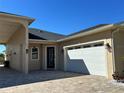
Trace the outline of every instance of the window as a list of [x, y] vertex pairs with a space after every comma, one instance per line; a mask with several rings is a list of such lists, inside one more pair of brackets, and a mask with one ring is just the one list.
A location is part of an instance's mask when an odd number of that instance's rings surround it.
[[73, 50], [74, 48], [73, 47], [69, 47], [68, 50]]
[[99, 44], [94, 44], [94, 47], [97, 47], [105, 45], [102, 43], [97, 43]]
[[83, 48], [87, 48], [91, 47], [91, 45], [84, 45]]
[[80, 46], [75, 46], [75, 49], [80, 49], [82, 47]]
[[32, 60], [38, 60], [39, 58], [39, 48], [37, 47], [32, 47], [31, 52], [31, 56]]

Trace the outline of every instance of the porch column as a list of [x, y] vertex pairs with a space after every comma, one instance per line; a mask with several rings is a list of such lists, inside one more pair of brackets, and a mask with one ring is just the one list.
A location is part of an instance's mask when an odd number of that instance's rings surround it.
[[66, 65], [68, 64], [66, 64], [68, 60], [67, 55], [68, 57], [67, 52], [67, 48], [64, 48], [64, 71], [68, 70], [67, 69]]
[[113, 54], [114, 58], [114, 62], [115, 60], [114, 65], [114, 71], [119, 73], [119, 76], [124, 77], [124, 50], [123, 52], [124, 48], [124, 44], [123, 40], [124, 38], [123, 39], [124, 35], [124, 31], [123, 28], [121, 28], [113, 32], [113, 39], [114, 53], [113, 51], [114, 55]]
[[29, 66], [28, 57], [28, 51], [29, 53], [28, 47], [29, 49], [28, 44], [29, 44], [28, 41], [28, 24], [26, 24], [25, 29], [25, 42], [24, 51], [23, 49], [24, 53], [23, 51], [24, 57], [23, 55], [24, 59], [23, 65], [24, 63], [23, 67], [24, 65], [24, 71], [22, 71], [26, 74], [28, 74], [29, 70]]

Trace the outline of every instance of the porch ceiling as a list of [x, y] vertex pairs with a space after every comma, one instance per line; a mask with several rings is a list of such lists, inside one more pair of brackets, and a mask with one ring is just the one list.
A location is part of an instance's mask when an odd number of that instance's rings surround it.
[[17, 32], [17, 30], [20, 26], [20, 24], [9, 22], [4, 21], [0, 21], [0, 43], [7, 43], [7, 42], [14, 33], [16, 30]]

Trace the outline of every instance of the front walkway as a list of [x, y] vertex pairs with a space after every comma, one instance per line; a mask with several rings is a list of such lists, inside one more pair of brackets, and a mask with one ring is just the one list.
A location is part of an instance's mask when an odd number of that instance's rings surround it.
[[84, 75], [73, 73], [64, 72], [58, 71], [39, 71], [31, 72], [31, 73], [27, 75], [8, 69], [0, 69], [0, 93], [124, 93], [124, 87], [117, 86], [112, 84], [106, 79], [104, 77], [89, 75]]

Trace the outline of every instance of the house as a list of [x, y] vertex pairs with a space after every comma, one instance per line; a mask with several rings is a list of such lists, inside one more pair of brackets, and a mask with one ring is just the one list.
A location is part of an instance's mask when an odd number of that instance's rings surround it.
[[124, 76], [124, 41], [123, 43], [124, 33], [123, 22], [114, 24], [103, 24], [92, 27], [89, 28], [66, 36], [64, 35], [59, 34], [45, 31], [34, 28], [28, 28], [28, 27], [35, 19], [29, 17], [18, 15], [2, 12], [0, 12], [0, 43], [6, 44], [7, 50], [7, 58], [10, 62], [10, 66], [11, 68], [22, 72], [27, 73], [34, 70], [59, 70], [75, 72], [86, 74], [90, 74], [104, 76], [108, 78], [108, 79], [112, 79], [112, 75], [114, 72], [118, 72], [120, 76]]

